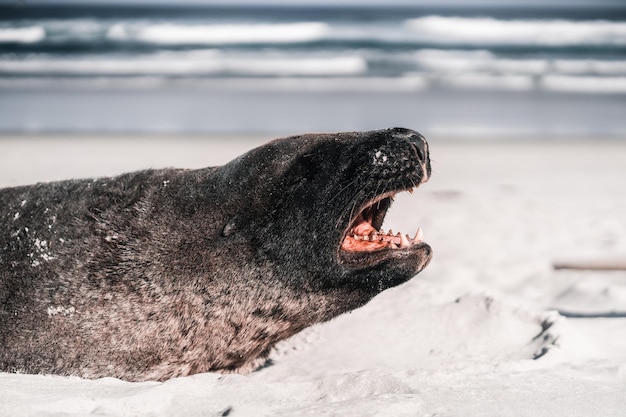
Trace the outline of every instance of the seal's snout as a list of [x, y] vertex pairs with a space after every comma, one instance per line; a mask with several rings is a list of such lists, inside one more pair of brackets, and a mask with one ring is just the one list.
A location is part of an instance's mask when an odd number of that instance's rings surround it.
[[427, 265], [432, 255], [432, 249], [424, 242], [422, 229], [418, 228], [414, 235], [383, 230], [383, 224], [386, 213], [398, 193], [404, 191], [411, 193], [430, 178], [431, 170], [428, 144], [422, 135], [412, 130], [399, 128], [373, 132], [374, 139], [368, 151], [374, 161], [362, 174], [369, 177], [363, 180], [357, 195], [365, 197], [360, 201], [352, 201], [346, 207], [345, 211], [350, 213], [350, 220], [343, 234], [340, 246], [340, 258], [345, 262], [358, 268], [368, 267], [386, 262], [388, 266], [394, 263], [411, 271], [405, 278], [417, 273]]
[[388, 135], [387, 140], [398, 141], [404, 144], [408, 141], [410, 147], [411, 159], [418, 162], [415, 164], [420, 177], [419, 183], [425, 183], [430, 179], [431, 173], [430, 159], [428, 143], [427, 142], [423, 135], [416, 131], [404, 128], [396, 128], [387, 130]]
[[409, 139], [417, 157], [421, 162], [426, 162], [429, 158], [429, 152], [427, 143], [422, 135], [417, 134], [410, 137]]
[[416, 156], [419, 161], [420, 167], [422, 171], [421, 175], [422, 177], [420, 183], [426, 183], [430, 179], [431, 173], [430, 158], [428, 144], [425, 138], [420, 134], [416, 132], [412, 132], [414, 133], [408, 138], [414, 151]]

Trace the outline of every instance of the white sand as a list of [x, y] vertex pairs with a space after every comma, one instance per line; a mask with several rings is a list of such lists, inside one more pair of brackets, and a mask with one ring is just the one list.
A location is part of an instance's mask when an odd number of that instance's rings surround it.
[[[602, 316], [626, 314], [626, 272], [593, 272], [553, 271], [551, 262], [565, 260], [626, 260], [626, 141], [579, 141], [455, 142], [432, 139], [433, 179], [412, 196], [400, 196], [387, 217], [386, 227], [411, 232], [421, 225], [436, 257], [424, 272], [404, 286], [383, 293], [364, 308], [309, 329], [280, 344], [272, 355], [273, 365], [248, 376], [204, 374], [157, 383], [129, 383], [109, 378], [93, 381], [62, 377], [0, 374], [0, 416], [193, 416], [244, 415], [535, 416], [626, 416], [626, 318], [566, 318], [551, 310]], [[0, 139], [0, 187], [62, 178], [112, 174], [135, 169], [166, 166], [197, 167], [222, 163], [268, 137], [216, 138], [21, 137]]]

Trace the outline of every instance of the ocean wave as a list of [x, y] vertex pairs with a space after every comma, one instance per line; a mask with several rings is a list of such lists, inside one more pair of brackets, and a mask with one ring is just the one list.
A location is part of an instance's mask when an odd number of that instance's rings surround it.
[[566, 50], [583, 46], [614, 51], [626, 47], [626, 21], [526, 20], [465, 17], [445, 17], [432, 15], [393, 22], [347, 21], [322, 21], [270, 22], [257, 21], [222, 23], [217, 21], [175, 18], [170, 21], [126, 18], [116, 20], [88, 18], [60, 19], [44, 19], [32, 26], [26, 21], [8, 23], [0, 28], [0, 42], [20, 43], [25, 52], [34, 52], [32, 44], [42, 43], [42, 47], [65, 48], [70, 51], [91, 50], [98, 47], [121, 51], [125, 48], [183, 48], [189, 45], [221, 45], [227, 48], [238, 44], [256, 46], [299, 44], [303, 48], [325, 46], [336, 48], [361, 49], [368, 48], [405, 50], [409, 48], [430, 48], [467, 46], [496, 50], [503, 47], [525, 47], [540, 50], [560, 48]]
[[565, 93], [600, 94], [626, 94], [626, 77], [606, 77], [584, 76], [550, 74], [537, 77], [529, 75], [509, 74], [465, 73], [438, 77], [429, 79], [430, 86], [441, 86], [446, 88], [470, 90], [513, 91], [521, 92], [542, 91]]
[[225, 44], [295, 43], [309, 42], [322, 39], [329, 31], [328, 24], [320, 22], [302, 22], [298, 23], [268, 24], [224, 24], [184, 25], [169, 23], [165, 24], [153, 24], [142, 27], [126, 25], [122, 23], [112, 26], [107, 33], [107, 38], [118, 41], [136, 41], [166, 45], [187, 44], [206, 44], [210, 45]]
[[484, 90], [498, 90], [521, 91], [529, 91], [535, 88], [533, 77], [523, 75], [509, 74], [496, 75], [480, 73], [469, 73], [460, 75], [440, 77], [438, 80], [439, 84], [446, 87], [465, 89]]
[[596, 74], [607, 75], [626, 74], [626, 60], [605, 60], [583, 59], [557, 59], [553, 61], [553, 66], [556, 71], [569, 74]]
[[626, 74], [626, 60], [579, 59], [529, 58], [504, 58], [486, 50], [467, 51], [463, 50], [448, 50], [424, 49], [415, 52], [414, 57], [418, 65], [425, 70], [444, 74], [455, 73], [477, 72], [521, 74], [540, 76], [553, 73], [582, 75], [586, 74], [609, 75], [615, 75]]
[[233, 59], [225, 63], [225, 66], [228, 71], [242, 74], [251, 74], [255, 75], [270, 74], [281, 76], [288, 75], [326, 76], [333, 75], [353, 75], [362, 74], [367, 71], [367, 63], [363, 58], [355, 56], [349, 57], [315, 58], [279, 58], [269, 59], [265, 58], [261, 59]]
[[53, 54], [0, 54], [0, 70], [4, 73], [44, 73], [48, 71], [53, 73], [84, 74], [158, 74], [186, 75], [201, 74], [261, 74], [270, 76], [299, 75], [315, 76], [338, 75], [398, 76], [408, 71], [417, 71], [437, 75], [449, 75], [469, 73], [510, 74], [540, 76], [549, 74], [615, 76], [626, 75], [626, 59], [592, 59], [533, 57], [512, 58], [498, 55], [486, 50], [469, 51], [425, 49], [405, 54], [373, 53], [366, 51], [302, 52], [257, 51], [251, 52], [237, 52], [214, 49], [205, 49], [197, 51], [171, 51], [131, 54], [127, 53], [71, 55]]
[[622, 94], [626, 93], [626, 77], [604, 77], [582, 76], [550, 75], [542, 78], [541, 85], [542, 89], [550, 91], [579, 93]]
[[485, 71], [511, 73], [532, 74], [537, 75], [545, 73], [549, 67], [549, 61], [545, 59], [533, 59], [529, 58], [521, 59], [501, 58], [490, 52], [485, 50], [470, 51], [454, 50], [441, 50], [425, 49], [416, 52], [414, 56], [418, 64], [422, 67], [429, 70], [444, 73], [464, 72], [473, 71]]
[[43, 27], [39, 26], [32, 26], [28, 27], [9, 28], [11, 27], [0, 28], [0, 43], [34, 43], [39, 42], [45, 39], [46, 33]]
[[443, 44], [486, 45], [534, 45], [555, 47], [560, 46], [593, 45], [615, 45], [622, 46], [626, 45], [626, 23], [600, 20], [592, 21], [546, 20], [506, 20], [490, 18], [426, 16], [407, 20], [405, 24], [416, 36], [425, 41]]
[[196, 75], [250, 75], [281, 76], [291, 75], [312, 76], [357, 75], [367, 72], [367, 62], [362, 58], [357, 56], [303, 57], [299, 56], [293, 57], [280, 56], [276, 57], [241, 56], [229, 56], [213, 50], [204, 50], [181, 53], [167, 52], [143, 56], [106, 58], [94, 56], [76, 59], [44, 56], [27, 60], [6, 58], [0, 60], [0, 73], [42, 75], [147, 75], [191, 76]]

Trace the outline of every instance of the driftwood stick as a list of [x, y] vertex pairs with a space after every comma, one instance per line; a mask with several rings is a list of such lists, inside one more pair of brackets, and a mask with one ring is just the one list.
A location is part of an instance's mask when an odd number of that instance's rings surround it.
[[565, 317], [572, 318], [626, 318], [626, 311], [611, 311], [589, 312], [580, 312], [570, 311], [558, 310], [559, 314]]
[[577, 270], [600, 271], [626, 271], [626, 260], [581, 260], [579, 261], [557, 261], [553, 262], [553, 268], [556, 270]]

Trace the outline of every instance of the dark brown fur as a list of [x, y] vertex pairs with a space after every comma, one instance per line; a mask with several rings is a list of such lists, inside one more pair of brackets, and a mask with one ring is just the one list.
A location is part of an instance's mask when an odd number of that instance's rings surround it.
[[[0, 190], [0, 371], [76, 375], [89, 378], [112, 376], [134, 381], [157, 380], [209, 371], [246, 371], [258, 366], [275, 343], [314, 323], [322, 322], [366, 303], [380, 291], [408, 280], [425, 266], [431, 255], [428, 245], [378, 257], [364, 254], [339, 255], [339, 247], [354, 211], [380, 193], [409, 188], [419, 183], [429, 168], [426, 142], [416, 133], [402, 128], [382, 131], [310, 135], [277, 140], [249, 152], [223, 166], [196, 170], [152, 170], [99, 179], [63, 181]], [[382, 150], [388, 157], [384, 164], [372, 164], [372, 155]]]

